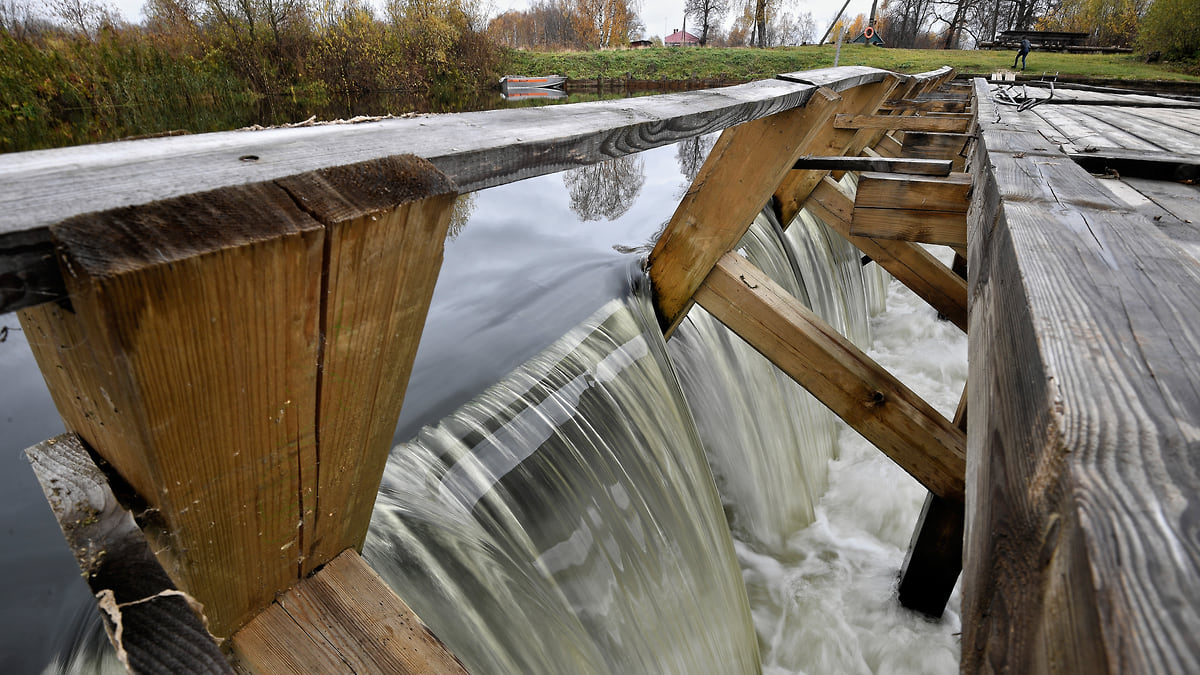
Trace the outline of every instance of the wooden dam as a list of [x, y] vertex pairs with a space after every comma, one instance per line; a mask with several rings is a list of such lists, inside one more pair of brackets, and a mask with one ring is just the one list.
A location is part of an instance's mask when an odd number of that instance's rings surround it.
[[[136, 141], [8, 155], [0, 171], [0, 312], [16, 310], [68, 433], [27, 450], [53, 512], [94, 593], [119, 657], [134, 672], [461, 672], [464, 668], [359, 556], [438, 271], [451, 208], [461, 193], [599, 162], [719, 130], [720, 137], [648, 258], [656, 311], [666, 337], [698, 302], [929, 489], [901, 575], [900, 602], [936, 617], [963, 573], [963, 672], [1200, 672], [1200, 187], [1200, 104], [1148, 96], [958, 82], [949, 68], [914, 76], [844, 66], [718, 89], [597, 103]], [[823, 221], [969, 335], [969, 382], [953, 419], [947, 419], [733, 250], [765, 204], [786, 224], [803, 208]], [[928, 245], [952, 247], [954, 265], [941, 264]], [[838, 179], [857, 172], [855, 191]]]

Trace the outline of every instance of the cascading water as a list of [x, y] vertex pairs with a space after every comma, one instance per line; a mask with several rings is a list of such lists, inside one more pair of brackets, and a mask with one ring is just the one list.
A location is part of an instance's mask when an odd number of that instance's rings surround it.
[[[477, 213], [448, 251], [398, 433], [403, 442], [391, 454], [365, 548], [368, 561], [469, 667], [477, 673], [735, 673], [864, 672], [951, 672], [957, 669], [956, 599], [942, 622], [929, 622], [898, 607], [895, 578], [925, 492], [912, 479], [698, 306], [666, 345], [648, 306], [644, 278], [624, 252], [645, 241], [670, 213], [666, 196], [686, 187], [666, 148], [638, 156], [646, 194], [604, 228], [588, 227], [545, 176], [473, 195]], [[805, 212], [785, 231], [763, 214], [738, 247], [743, 254], [947, 415], [952, 413], [965, 376], [965, 338], [873, 265], [863, 266], [858, 251]], [[89, 597], [81, 597], [90, 617], [60, 669], [85, 673], [116, 664], [77, 645], [104, 643]], [[886, 289], [889, 311], [878, 316]], [[534, 224], [528, 205], [540, 204]]]

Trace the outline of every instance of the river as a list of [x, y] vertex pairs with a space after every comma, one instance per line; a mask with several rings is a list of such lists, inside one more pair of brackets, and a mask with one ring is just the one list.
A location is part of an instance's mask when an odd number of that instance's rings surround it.
[[[957, 591], [941, 621], [930, 621], [900, 607], [895, 597], [898, 571], [925, 494], [921, 486], [698, 308], [667, 345], [653, 322], [640, 263], [711, 146], [711, 136], [590, 167], [481, 191], [461, 200], [363, 555], [475, 672], [956, 673], [959, 625]], [[0, 346], [0, 511], [1, 669], [5, 672], [89, 672], [112, 666], [90, 597], [19, 451], [62, 430], [14, 315], [3, 315], [8, 337]], [[966, 337], [896, 282], [889, 280], [819, 222], [805, 216], [785, 234], [764, 215], [738, 248], [945, 414], [952, 415], [966, 375]]]

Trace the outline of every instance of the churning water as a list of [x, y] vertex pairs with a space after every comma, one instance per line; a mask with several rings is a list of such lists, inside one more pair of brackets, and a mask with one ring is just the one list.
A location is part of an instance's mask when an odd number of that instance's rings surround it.
[[[751, 348], [696, 306], [667, 345], [656, 325], [639, 259], [694, 174], [703, 142], [646, 152], [603, 170], [545, 177], [477, 193], [463, 206], [474, 213], [447, 245], [446, 258], [406, 402], [364, 550], [367, 560], [475, 673], [948, 673], [958, 670], [957, 594], [943, 619], [933, 623], [898, 606], [897, 574], [925, 494], [920, 486]], [[966, 375], [966, 336], [935, 313], [806, 212], [785, 229], [760, 215], [738, 250], [949, 417], [954, 412]], [[60, 645], [54, 669], [88, 671], [110, 662]], [[96, 639], [96, 621], [72, 639]]]

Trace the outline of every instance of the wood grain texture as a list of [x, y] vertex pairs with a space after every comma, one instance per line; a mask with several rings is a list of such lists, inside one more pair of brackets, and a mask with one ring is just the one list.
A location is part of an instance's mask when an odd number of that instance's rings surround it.
[[1200, 448], [1200, 338], [1195, 317], [1200, 309], [1200, 265], [1154, 227], [1147, 217], [1125, 207], [1071, 161], [1008, 151], [1003, 134], [1012, 115], [981, 96], [981, 179], [969, 220], [971, 286], [970, 377], [972, 408], [968, 444], [966, 571], [964, 589], [963, 669], [1020, 672], [1195, 672], [1200, 670], [1200, 527], [1194, 497], [1200, 490], [1195, 458]]
[[967, 327], [967, 290], [966, 281], [954, 273], [925, 249], [910, 242], [854, 236], [851, 232], [854, 198], [828, 176], [819, 184], [803, 207], [838, 232], [937, 310], [950, 321], [965, 331]]
[[428, 162], [408, 155], [326, 170], [277, 182], [327, 229], [320, 332], [323, 338], [319, 365], [315, 372], [319, 410], [315, 423], [316, 463], [302, 469], [305, 491], [312, 489], [312, 499], [304, 499], [306, 529], [301, 574], [327, 562], [347, 548], [361, 549], [439, 271], [451, 208], [457, 194], [455, 186]]
[[731, 252], [722, 257], [695, 296], [698, 303], [779, 367], [926, 487], [951, 501], [962, 501], [962, 473], [965, 469], [965, 435], [945, 418], [741, 256]]
[[54, 227], [73, 312], [51, 304], [22, 311], [30, 344], [66, 426], [86, 439], [156, 512], [169, 537], [156, 552], [176, 583], [206, 606], [212, 633], [224, 637], [296, 580], [304, 548], [301, 468], [317, 462], [313, 419], [317, 404], [314, 370], [319, 354], [319, 299], [324, 231], [279, 188], [261, 184], [73, 219]]
[[923, 132], [966, 133], [970, 126], [970, 121], [965, 119], [922, 116], [900, 115], [839, 115], [835, 117], [834, 124], [835, 128], [852, 129], [878, 129]]
[[966, 213], [901, 209], [861, 208], [855, 207], [849, 232], [855, 236], [943, 245], [966, 249]]
[[403, 601], [392, 592], [355, 551], [345, 552], [286, 593], [233, 637], [232, 646], [239, 668], [256, 673], [389, 673], [398, 675], [443, 673], [466, 674], [465, 668], [428, 629]]
[[653, 287], [655, 307], [666, 335], [670, 335], [691, 306], [693, 294], [720, 256], [737, 245], [753, 220], [770, 198], [773, 191], [801, 154], [812, 151], [817, 139], [821, 138], [840, 98], [828, 90], [818, 90], [805, 106], [729, 129], [719, 138], [651, 253], [647, 262]]
[[131, 673], [183, 672], [213, 674], [234, 672], [199, 617], [160, 566], [132, 515], [118, 502], [102, 470], [97, 466], [80, 438], [74, 434], [62, 434], [25, 451], [88, 586], [96, 596], [110, 639], [121, 661]]
[[972, 181], [972, 174], [959, 172], [943, 177], [864, 172], [860, 177], [855, 197], [855, 208], [900, 209], [965, 213], [969, 204]]
[[968, 134], [933, 133], [923, 132], [905, 132], [902, 143], [901, 156], [934, 159], [949, 159], [954, 161], [954, 171], [962, 171], [964, 166], [967, 141], [971, 140]]
[[[786, 228], [814, 187], [830, 172], [823, 170], [790, 171], [777, 185], [774, 192], [781, 224]], [[885, 99], [898, 85], [901, 80], [893, 75], [874, 83], [841, 93], [842, 98], [836, 112], [858, 114], [875, 112], [881, 100]], [[831, 125], [813, 139], [807, 152], [825, 155], [858, 155], [870, 140], [869, 134], [853, 130], [835, 129]]]

